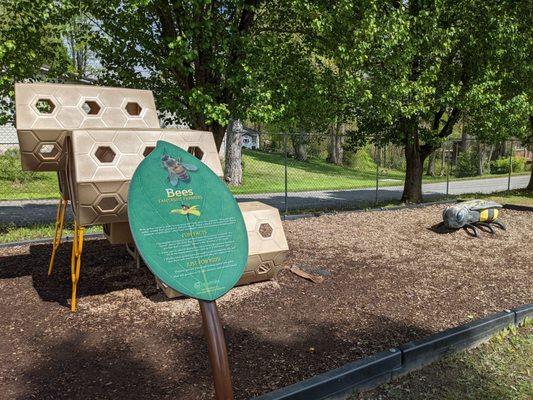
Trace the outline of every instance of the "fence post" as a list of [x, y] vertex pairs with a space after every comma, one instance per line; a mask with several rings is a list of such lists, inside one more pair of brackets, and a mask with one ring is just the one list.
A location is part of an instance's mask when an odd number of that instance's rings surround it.
[[508, 186], [507, 191], [510, 191], [511, 189], [511, 184], [512, 166], [513, 148], [514, 143], [515, 142], [511, 141], [511, 144], [509, 156], [509, 167], [508, 182]]
[[284, 186], [284, 196], [285, 206], [284, 215], [284, 219], [285, 221], [287, 215], [288, 209], [288, 159], [287, 138], [287, 132], [284, 132], [284, 181], [285, 179]]
[[376, 176], [375, 195], [375, 201], [374, 205], [377, 206], [378, 202], [379, 184], [379, 170], [381, 162], [381, 149], [382, 148], [378, 147], [377, 156], [378, 154], [378, 159], [376, 165]]

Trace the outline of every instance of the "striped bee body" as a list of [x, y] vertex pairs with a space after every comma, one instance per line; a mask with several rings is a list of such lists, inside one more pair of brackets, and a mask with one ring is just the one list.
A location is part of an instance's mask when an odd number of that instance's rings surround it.
[[443, 220], [442, 225], [449, 229], [454, 229], [465, 228], [473, 236], [478, 236], [478, 227], [491, 233], [495, 233], [492, 225], [496, 226], [504, 230], [506, 229], [504, 225], [497, 220], [500, 213], [501, 205], [493, 201], [481, 200], [470, 200], [472, 201], [461, 202], [445, 208], [443, 212]]

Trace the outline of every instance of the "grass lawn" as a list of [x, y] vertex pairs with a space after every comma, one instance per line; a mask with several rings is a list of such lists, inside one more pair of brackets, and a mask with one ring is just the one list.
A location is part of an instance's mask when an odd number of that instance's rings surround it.
[[[334, 165], [320, 159], [312, 158], [305, 162], [297, 161], [289, 157], [288, 164], [288, 190], [292, 192], [296, 191], [319, 190], [352, 189], [374, 187], [376, 172], [375, 167], [368, 163], [362, 163], [351, 168]], [[243, 150], [243, 157], [244, 170], [243, 177], [243, 185], [238, 187], [232, 187], [231, 191], [236, 194], [264, 193], [273, 192], [284, 192], [285, 182], [285, 163], [283, 155], [257, 151]], [[405, 174], [401, 171], [389, 170], [380, 173], [381, 179], [392, 179], [388, 182], [380, 182], [380, 185], [402, 185]]]
[[490, 194], [475, 194], [461, 195], [460, 198], [465, 199], [481, 198], [488, 199], [495, 201], [502, 204], [509, 204], [529, 206], [533, 206], [533, 191], [529, 191], [525, 189], [518, 189], [510, 191], [498, 192]]
[[[27, 240], [50, 238], [50, 239], [54, 236], [55, 230], [55, 224], [42, 224], [23, 227], [17, 227], [10, 225], [0, 225], [0, 243], [6, 243]], [[102, 233], [102, 228], [99, 224], [94, 226], [90, 226], [85, 229], [85, 234]], [[68, 222], [63, 232], [63, 237], [73, 235], [72, 224]]]
[[[288, 159], [288, 188], [290, 192], [300, 191], [375, 188], [376, 166], [372, 161], [363, 157], [357, 164], [352, 167], [334, 165], [320, 159], [312, 158], [305, 162], [298, 161], [291, 158]], [[259, 151], [243, 150], [243, 185], [229, 188], [235, 194], [245, 194], [279, 192], [283, 192], [285, 187], [285, 163], [283, 155], [274, 153], [267, 153]], [[14, 183], [4, 180], [0, 180], [0, 200], [31, 199], [49, 199], [58, 198], [58, 189], [56, 172], [41, 172], [35, 174], [35, 179], [26, 183]], [[380, 168], [380, 187], [403, 185], [405, 173], [397, 170]], [[507, 175], [486, 175], [477, 177], [459, 178], [451, 178], [452, 180], [479, 179], [497, 177], [503, 177]], [[445, 181], [446, 177], [435, 177], [423, 176], [424, 183]]]
[[59, 198], [57, 176], [55, 172], [37, 172], [34, 179], [32, 181], [24, 183], [15, 183], [5, 180], [0, 179], [0, 200], [11, 200], [22, 199], [26, 200], [31, 199], [52, 199]]
[[494, 338], [489, 342], [473, 349], [447, 357], [433, 364], [366, 393], [355, 395], [352, 399], [379, 400], [398, 400], [403, 399], [416, 400], [420, 399], [435, 400], [450, 400], [454, 399], [469, 400], [498, 400], [509, 399], [524, 400], [533, 398], [533, 326], [530, 321], [525, 327], [508, 329]]

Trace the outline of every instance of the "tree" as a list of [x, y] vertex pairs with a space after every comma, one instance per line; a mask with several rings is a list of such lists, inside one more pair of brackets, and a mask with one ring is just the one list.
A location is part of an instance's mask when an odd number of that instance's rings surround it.
[[[406, 202], [422, 202], [422, 180], [424, 160], [450, 136], [463, 115], [468, 114], [490, 98], [495, 99], [488, 87], [498, 90], [498, 75], [506, 61], [508, 40], [516, 34], [507, 28], [514, 20], [512, 2], [469, 0], [436, 0], [382, 1], [362, 0], [358, 2], [336, 2], [335, 17], [325, 18], [323, 33], [336, 39], [336, 47], [332, 46], [334, 61], [349, 70], [354, 88], [353, 109], [360, 128], [358, 134], [379, 143], [393, 143], [403, 146], [406, 160], [406, 175], [402, 200]], [[350, 26], [346, 35], [339, 34], [334, 25]], [[362, 44], [354, 44], [354, 38], [361, 38]]]
[[[530, 60], [533, 53], [533, 11], [527, 2], [515, 2], [508, 0], [500, 3], [499, 18], [499, 29], [493, 37], [505, 41], [505, 45], [500, 52], [501, 56], [497, 68], [493, 68], [491, 72], [493, 79], [485, 85], [476, 87], [470, 94], [478, 101], [471, 101], [469, 124], [472, 125], [476, 137], [483, 142], [492, 144], [491, 149], [495, 149], [489, 159], [495, 159], [501, 157], [505, 152], [505, 139], [517, 139], [530, 148], [533, 146], [533, 65]], [[533, 169], [528, 188], [533, 191]]]
[[[64, 24], [65, 9], [58, 4], [45, 0], [3, 0], [0, 4], [0, 123], [5, 123], [13, 119], [13, 109], [14, 83], [37, 78], [43, 80], [51, 80], [65, 75], [68, 71], [69, 61], [62, 39]], [[41, 74], [41, 67], [47, 67], [46, 75]]]
[[[253, 50], [252, 34], [259, 13], [266, 11], [259, 0], [230, 0], [222, 1], [190, 0], [186, 1], [146, 0], [125, 1], [119, 0], [95, 0], [84, 4], [84, 12], [91, 20], [95, 27], [91, 45], [104, 68], [100, 79], [105, 83], [129, 87], [141, 87], [153, 90], [158, 102], [158, 108], [169, 113], [190, 124], [191, 128], [212, 131], [216, 144], [220, 148], [230, 118], [243, 118], [242, 112], [245, 108], [238, 103], [247, 79], [246, 64], [247, 54]], [[230, 148], [229, 154], [240, 155], [240, 151], [230, 149], [238, 142], [230, 137], [225, 144]], [[230, 182], [240, 181], [241, 177], [226, 176]]]
[[66, 24], [64, 33], [65, 41], [68, 53], [71, 60], [72, 68], [72, 72], [76, 77], [81, 78], [87, 77], [94, 67], [90, 65], [92, 53], [89, 46], [91, 35], [91, 23], [85, 16], [78, 14], [74, 14]]
[[324, 83], [325, 76], [330, 73], [328, 65], [321, 59], [314, 56], [311, 49], [305, 41], [305, 35], [294, 28], [298, 32], [278, 30], [272, 31], [266, 27], [256, 39], [260, 44], [250, 63], [250, 71], [251, 81], [248, 94], [250, 107], [249, 116], [251, 120], [266, 123], [274, 130], [290, 133], [288, 145], [292, 145], [294, 157], [302, 162], [308, 159], [308, 146], [311, 139], [310, 132], [325, 132], [332, 120], [331, 104], [326, 103], [324, 93], [326, 89]]
[[237, 186], [242, 184], [242, 155], [241, 131], [236, 132], [236, 125], [240, 120], [232, 120], [227, 128], [225, 152], [225, 158], [226, 162], [225, 167], [225, 179], [228, 184]]
[[330, 140], [328, 148], [328, 156], [327, 161], [334, 164], [338, 165], [342, 165], [343, 161], [343, 153], [344, 155], [343, 146], [343, 142], [346, 130], [345, 125], [333, 124], [330, 128]]

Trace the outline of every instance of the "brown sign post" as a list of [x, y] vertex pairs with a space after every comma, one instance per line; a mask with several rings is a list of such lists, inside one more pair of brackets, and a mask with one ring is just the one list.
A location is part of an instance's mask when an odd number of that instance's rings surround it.
[[187, 152], [167, 142], [159, 141], [156, 147], [137, 167], [130, 183], [128, 197], [128, 213], [132, 235], [139, 253], [155, 276], [172, 289], [199, 300], [205, 336], [207, 341], [217, 400], [232, 400], [233, 396], [227, 350], [223, 331], [215, 301], [229, 291], [242, 276], [248, 257], [248, 236], [242, 213], [232, 194], [218, 176], [199, 160]]
[[199, 300], [203, 323], [204, 332], [208, 345], [209, 356], [211, 365], [216, 395], [216, 400], [233, 400], [233, 393], [231, 379], [231, 372], [229, 366], [225, 337], [215, 301], [207, 301]]

